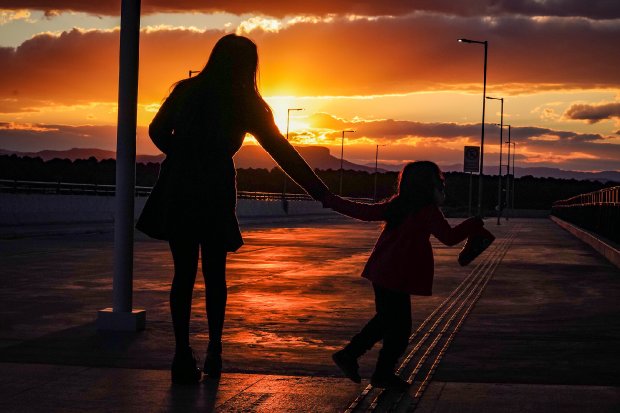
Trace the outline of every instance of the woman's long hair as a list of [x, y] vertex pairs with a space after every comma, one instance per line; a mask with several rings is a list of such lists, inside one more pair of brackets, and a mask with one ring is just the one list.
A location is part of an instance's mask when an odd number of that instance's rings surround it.
[[227, 89], [230, 88], [250, 92], [258, 93], [257, 81], [258, 61], [258, 54], [256, 44], [248, 38], [234, 34], [228, 34], [220, 39], [215, 45], [211, 53], [207, 63], [203, 69], [193, 80], [197, 84], [207, 86]]
[[197, 111], [201, 103], [205, 102], [209, 97], [228, 98], [234, 96], [247, 97], [260, 97], [257, 84], [258, 60], [258, 54], [256, 44], [248, 38], [234, 34], [228, 34], [219, 39], [215, 45], [204, 68], [196, 76], [176, 82], [173, 86], [174, 90], [179, 89], [179, 105], [187, 117], [191, 118], [190, 113]]
[[415, 161], [407, 164], [401, 171], [398, 178], [397, 187], [397, 194], [387, 201], [386, 222], [386, 228], [389, 229], [396, 227], [410, 214], [417, 212], [422, 208], [435, 202], [434, 191], [438, 186], [443, 185], [444, 178], [440, 169], [434, 162], [426, 161]]

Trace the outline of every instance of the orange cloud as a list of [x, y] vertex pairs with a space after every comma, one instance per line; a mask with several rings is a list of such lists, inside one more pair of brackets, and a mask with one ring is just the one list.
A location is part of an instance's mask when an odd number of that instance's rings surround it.
[[[261, 62], [261, 84], [264, 94], [327, 95], [358, 95], [400, 93], [422, 90], [481, 88], [482, 73], [482, 49], [479, 45], [459, 44], [456, 39], [463, 36], [490, 40], [488, 84], [498, 91], [519, 85], [519, 90], [533, 92], [540, 88], [617, 88], [620, 84], [617, 69], [620, 65], [620, 56], [616, 49], [616, 39], [620, 37], [620, 26], [579, 19], [547, 19], [543, 21], [521, 17], [489, 19], [469, 18], [449, 18], [438, 15], [417, 14], [399, 18], [368, 20], [335, 19], [329, 22], [312, 23], [304, 22], [280, 29], [277, 33], [254, 29], [250, 36], [258, 43]], [[51, 100], [67, 104], [89, 101], [116, 101], [118, 62], [118, 31], [74, 30], [57, 35], [41, 33], [17, 48], [0, 48], [0, 111], [5, 111], [1, 103], [7, 99]], [[224, 32], [215, 30], [149, 29], [141, 33], [140, 101], [147, 104], [160, 102], [173, 82], [187, 76], [188, 70], [202, 68], [214, 43]]]

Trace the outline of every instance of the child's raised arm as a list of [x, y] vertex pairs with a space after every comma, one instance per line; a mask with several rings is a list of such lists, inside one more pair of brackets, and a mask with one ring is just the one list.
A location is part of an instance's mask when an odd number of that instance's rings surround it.
[[480, 231], [483, 227], [484, 223], [479, 217], [472, 217], [467, 219], [454, 227], [451, 227], [450, 225], [438, 208], [431, 208], [430, 231], [440, 242], [446, 245], [451, 246], [455, 245]]
[[325, 197], [323, 204], [324, 207], [331, 208], [344, 215], [364, 221], [380, 221], [385, 220], [386, 203], [381, 203], [369, 204], [351, 201], [342, 198], [329, 192]]

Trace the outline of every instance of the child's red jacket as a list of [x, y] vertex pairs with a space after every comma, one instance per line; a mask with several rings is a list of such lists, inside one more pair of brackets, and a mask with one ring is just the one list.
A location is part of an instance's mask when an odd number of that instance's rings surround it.
[[[376, 243], [362, 273], [363, 277], [385, 288], [406, 292], [410, 294], [427, 296], [432, 295], [432, 289], [434, 270], [434, 261], [432, 247], [429, 239], [431, 234], [444, 244], [451, 246], [463, 241], [469, 236], [476, 233], [483, 225], [483, 221], [478, 218], [470, 218], [452, 228], [436, 205], [429, 205], [410, 215], [400, 224], [395, 228], [383, 230]], [[376, 221], [385, 220], [386, 203], [372, 204], [364, 204], [345, 200], [338, 203], [337, 210], [346, 215], [365, 221]]]

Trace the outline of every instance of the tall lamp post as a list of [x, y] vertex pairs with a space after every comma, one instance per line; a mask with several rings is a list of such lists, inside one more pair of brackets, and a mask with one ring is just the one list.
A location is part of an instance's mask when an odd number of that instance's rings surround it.
[[378, 157], [379, 147], [382, 146], [386, 146], [385, 144], [381, 145], [377, 144], [376, 147], [375, 171], [374, 174], [374, 184], [373, 201], [376, 202], [377, 200], [377, 188], [378, 168]]
[[461, 38], [457, 40], [462, 43], [480, 44], [484, 45], [484, 66], [483, 87], [482, 110], [481, 135], [480, 156], [479, 186], [478, 195], [478, 216], [482, 218], [484, 214], [482, 206], [483, 188], [483, 177], [484, 155], [485, 118], [486, 89], [487, 67], [488, 41], [479, 41]]
[[512, 160], [512, 175], [513, 177], [512, 192], [510, 200], [511, 202], [511, 209], [514, 214], [515, 188], [515, 176], [516, 178], [515, 171], [515, 164], [516, 146], [516, 142], [512, 142], [513, 147]]
[[[506, 189], [506, 199], [505, 204], [506, 202], [507, 209], [510, 209], [510, 202], [511, 198], [510, 189], [510, 176], [511, 154], [511, 125], [506, 125], [508, 128], [508, 138], [507, 142], [508, 147], [507, 160], [507, 166]], [[509, 220], [508, 211], [505, 216], [505, 220], [507, 221]], [[512, 179], [514, 184], [514, 175]]]
[[500, 218], [502, 210], [502, 174], [502, 158], [503, 136], [503, 116], [504, 98], [486, 97], [486, 99], [493, 100], [498, 100], [501, 102], [500, 127], [500, 139], [499, 146], [500, 150], [499, 155], [499, 165], [498, 188], [498, 194], [497, 217], [497, 225], [501, 225]]
[[342, 130], [341, 148], [340, 169], [340, 174], [339, 191], [339, 195], [342, 196], [343, 182], [343, 157], [344, 139], [345, 133], [352, 133], [356, 131], [352, 130]]
[[[283, 209], [287, 214], [288, 212], [288, 203], [286, 199], [287, 180], [288, 180], [286, 173], [284, 173], [284, 177], [282, 195], [282, 203]], [[288, 107], [287, 112], [286, 138], [288, 142], [289, 138], [289, 133], [290, 115], [291, 111], [300, 111], [304, 109], [302, 108], [289, 108]]]

